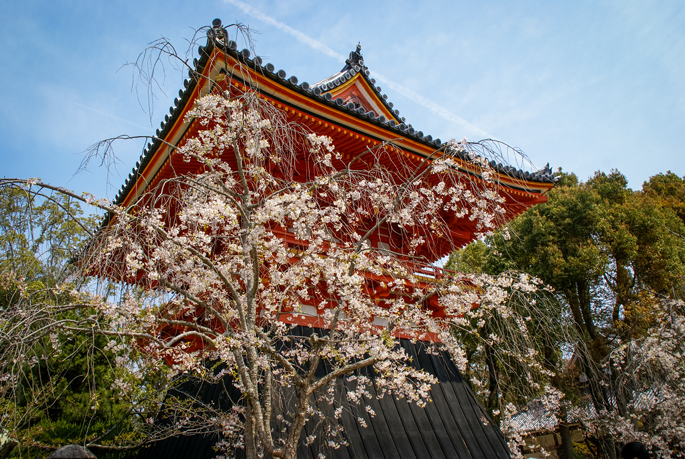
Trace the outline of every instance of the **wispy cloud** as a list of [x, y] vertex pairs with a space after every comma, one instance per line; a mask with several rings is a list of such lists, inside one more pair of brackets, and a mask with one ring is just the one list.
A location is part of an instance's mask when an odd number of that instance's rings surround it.
[[232, 4], [240, 9], [245, 13], [290, 35], [294, 37], [299, 41], [333, 58], [343, 61], [346, 59], [345, 56], [337, 52], [324, 44], [293, 28], [267, 15], [248, 4], [238, 0], [223, 0], [227, 3]]
[[72, 104], [85, 109], [104, 116], [109, 118], [114, 119], [119, 121], [145, 130], [146, 131], [150, 131], [150, 126], [144, 126], [134, 123], [130, 121], [110, 114], [78, 103], [76, 102], [70, 101]]
[[[475, 135], [483, 137], [491, 137], [488, 133], [447, 109], [421, 95], [413, 90], [393, 81], [386, 77], [376, 72], [373, 73], [374, 78], [414, 102], [426, 108], [436, 115], [450, 122], [454, 123], [467, 129]], [[317, 40], [300, 31], [293, 28], [282, 22], [281, 22], [246, 3], [239, 0], [224, 0], [224, 2], [232, 4], [247, 14], [292, 36], [302, 43], [333, 58], [344, 61], [346, 57]]]
[[381, 74], [374, 72], [373, 74], [374, 78], [411, 100], [428, 109], [433, 113], [449, 121], [468, 129], [475, 134], [482, 137], [492, 137], [488, 133], [445, 108], [435, 103], [413, 90], [391, 80]]

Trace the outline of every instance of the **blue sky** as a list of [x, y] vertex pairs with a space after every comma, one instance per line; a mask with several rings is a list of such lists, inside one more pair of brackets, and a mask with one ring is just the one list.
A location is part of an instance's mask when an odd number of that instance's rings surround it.
[[3, 100], [0, 106], [1, 176], [38, 177], [55, 184], [112, 198], [142, 151], [141, 141], [118, 144], [119, 170], [109, 177], [103, 168], [94, 167], [73, 177], [85, 149], [98, 140], [122, 134], [141, 135], [154, 133], [186, 76], [167, 66], [153, 114], [145, 112], [132, 83], [132, 69], [122, 65], [133, 61], [149, 42], [165, 36], [184, 53], [193, 31], [219, 17], [225, 24], [237, 21], [252, 27], [257, 54], [302, 81], [315, 82], [341, 69], [342, 60], [360, 41], [365, 61], [397, 109], [416, 128], [441, 139], [495, 137], [523, 150], [538, 168], [548, 163], [587, 178], [595, 171], [616, 168], [628, 176], [630, 186], [637, 189], [652, 175], [669, 170], [685, 176], [685, 3], [680, 0], [656, 2], [638, 1], [513, 2], [435, 1], [420, 5], [414, 1], [347, 1], [343, 2], [251, 0], [249, 5], [238, 0], [186, 1], [3, 1], [0, 25]]

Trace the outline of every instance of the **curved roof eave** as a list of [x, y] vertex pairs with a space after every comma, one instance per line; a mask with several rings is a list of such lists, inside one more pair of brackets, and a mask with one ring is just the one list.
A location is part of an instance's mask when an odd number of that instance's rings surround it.
[[[218, 29], [209, 29], [207, 44], [198, 48], [199, 58], [194, 59], [193, 66], [188, 73], [189, 78], [184, 81], [184, 86], [157, 130], [153, 139], [147, 146], [114, 199], [115, 204], [120, 204], [125, 200], [141, 173], [152, 159], [158, 148], [164, 144], [164, 140], [178, 120], [197, 86], [210, 59], [216, 42], [219, 46], [219, 50], [242, 64], [281, 85], [304, 95], [320, 103], [367, 122], [375, 124], [392, 133], [435, 149], [442, 145], [442, 141], [425, 134], [404, 123], [404, 118], [399, 118], [399, 113], [380, 91], [365, 65], [354, 60], [357, 56], [361, 60], [360, 47], [356, 52], [350, 53], [351, 58], [346, 61], [346, 66], [338, 73], [313, 85], [304, 82], [300, 83], [296, 76], [287, 77], [285, 70], [278, 70], [270, 63], [264, 64], [259, 56], [252, 58], [249, 49], [237, 50], [237, 45], [233, 40], [223, 41], [215, 39]], [[363, 107], [356, 107], [351, 103], [345, 105], [341, 98], [333, 98], [328, 90], [328, 85], [336, 86], [344, 83], [341, 79], [342, 75], [353, 75], [360, 72], [386, 106], [397, 118], [389, 119], [382, 115], [377, 116], [371, 111], [367, 112]], [[551, 184], [556, 182], [549, 165], [542, 170], [532, 173], [490, 161], [490, 165], [499, 173], [521, 181]], [[466, 153], [462, 159], [470, 161]], [[327, 90], [321, 89], [326, 84]]]

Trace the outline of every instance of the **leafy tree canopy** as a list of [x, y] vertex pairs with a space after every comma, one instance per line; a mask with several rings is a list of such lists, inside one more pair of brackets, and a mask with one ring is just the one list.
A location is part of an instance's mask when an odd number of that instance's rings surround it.
[[[65, 444], [108, 443], [116, 436], [133, 435], [130, 400], [121, 399], [112, 386], [116, 376], [114, 365], [116, 353], [107, 348], [108, 340], [104, 335], [70, 333], [69, 326], [80, 322], [93, 311], [70, 309], [67, 305], [73, 302], [73, 291], [83, 287], [87, 279], [74, 275], [75, 267], [70, 262], [70, 257], [84, 246], [97, 224], [97, 216], [83, 214], [78, 203], [61, 194], [50, 195], [29, 193], [12, 187], [0, 189], [0, 374], [1, 429], [19, 445], [11, 455], [40, 457]], [[104, 452], [98, 457], [109, 457]]]
[[[558, 171], [558, 184], [548, 195], [549, 201], [528, 211], [510, 224], [506, 231], [471, 245], [452, 255], [447, 265], [457, 269], [495, 274], [511, 270], [523, 271], [539, 278], [554, 289], [552, 310], [548, 312], [549, 328], [563, 326], [564, 319], [568, 319], [577, 333], [578, 341], [557, 344], [557, 349], [548, 348], [550, 369], [556, 367], [555, 386], [566, 393], [566, 401], [577, 401], [588, 394], [596, 411], [627, 417], [635, 410], [636, 387], [646, 387], [643, 373], [640, 382], [623, 370], [624, 357], [616, 359], [617, 352], [634, 341], [653, 335], [664, 319], [663, 300], [681, 300], [685, 292], [685, 227], [682, 217], [685, 201], [685, 181], [670, 172], [652, 177], [640, 192], [628, 189], [626, 177], [613, 169], [610, 173], [598, 172], [586, 182], [579, 181], [575, 174]], [[587, 386], [577, 384], [579, 373], [589, 378]], [[674, 434], [664, 432], [659, 441], [668, 443]], [[603, 444], [605, 451], [612, 449], [611, 444]], [[668, 311], [679, 311], [679, 307], [668, 307]], [[616, 417], [605, 425], [617, 424]], [[653, 379], [652, 384], [666, 384]], [[565, 352], [567, 359], [559, 359]]]

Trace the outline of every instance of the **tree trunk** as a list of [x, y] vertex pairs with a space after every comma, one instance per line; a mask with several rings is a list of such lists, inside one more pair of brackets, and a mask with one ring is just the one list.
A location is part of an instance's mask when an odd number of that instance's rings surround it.
[[18, 444], [16, 440], [10, 437], [4, 432], [0, 432], [0, 459], [9, 457], [9, 456], [12, 451]]
[[297, 449], [300, 439], [300, 437], [306, 421], [306, 414], [308, 403], [308, 397], [303, 389], [300, 388], [297, 399], [296, 411], [292, 415], [293, 420], [290, 429], [291, 431], [288, 437], [287, 443], [284, 447], [284, 454], [283, 459], [297, 459]]
[[255, 433], [255, 427], [254, 425], [252, 411], [248, 403], [245, 408], [244, 442], [246, 457], [246, 459], [257, 459], [257, 439]]
[[489, 394], [487, 400], [487, 404], [486, 408], [490, 416], [492, 416], [493, 411], [499, 407], [499, 386], [497, 366], [492, 347], [486, 343], [485, 347], [488, 372], [489, 386], [488, 384]]
[[606, 459], [617, 459], [616, 448], [615, 443], [613, 439], [610, 435], [606, 435], [599, 439], [603, 452]]

